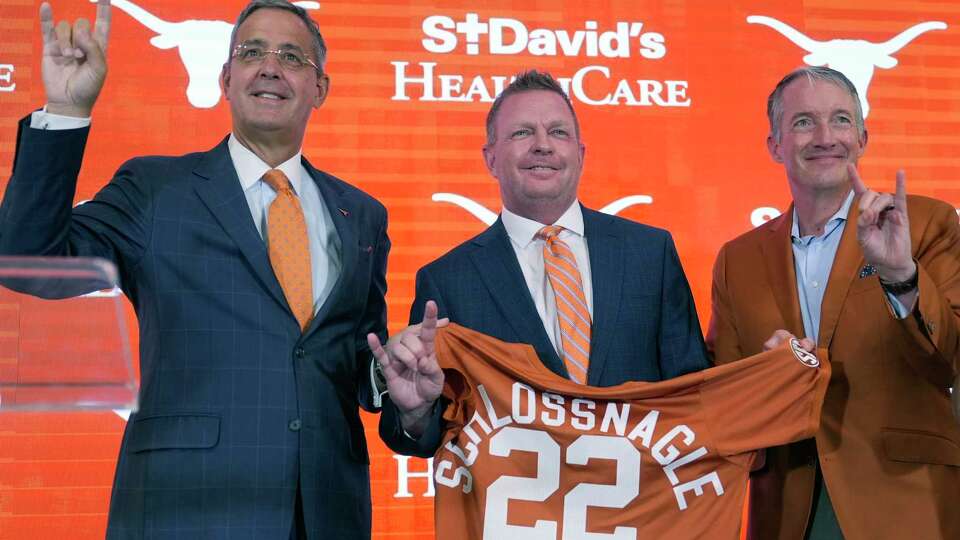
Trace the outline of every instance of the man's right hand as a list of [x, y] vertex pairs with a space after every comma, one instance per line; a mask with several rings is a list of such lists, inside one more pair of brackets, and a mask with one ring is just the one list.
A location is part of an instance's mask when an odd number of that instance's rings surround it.
[[107, 71], [106, 54], [110, 23], [110, 0], [98, 0], [95, 25], [92, 31], [88, 20], [81, 18], [72, 24], [64, 20], [55, 26], [51, 5], [45, 1], [40, 8], [40, 22], [43, 45], [42, 74], [47, 101], [47, 112], [66, 116], [89, 117], [96, 100], [103, 86]]

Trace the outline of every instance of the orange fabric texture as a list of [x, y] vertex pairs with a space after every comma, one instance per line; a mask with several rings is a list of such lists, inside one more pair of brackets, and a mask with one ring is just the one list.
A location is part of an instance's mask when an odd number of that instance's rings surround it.
[[285, 174], [277, 169], [270, 169], [262, 178], [276, 191], [277, 197], [268, 208], [267, 240], [270, 260], [276, 276], [284, 292], [288, 303], [303, 331], [312, 320], [313, 306], [312, 276], [308, 235], [302, 208]]
[[571, 380], [582, 384], [586, 384], [589, 365], [591, 326], [591, 318], [584, 294], [581, 275], [574, 255], [567, 244], [558, 238], [564, 228], [556, 225], [543, 227], [536, 236], [545, 240], [543, 252], [545, 270], [555, 295], [557, 314], [561, 335], [563, 359]]
[[444, 394], [451, 401], [444, 413], [447, 424], [444, 443], [434, 457], [436, 538], [480, 539], [581, 538], [587, 533], [606, 534], [613, 538], [738, 539], [749, 473], [758, 449], [810, 437], [818, 427], [821, 405], [830, 374], [830, 365], [799, 349], [784, 347], [721, 366], [658, 383], [634, 382], [603, 388], [576, 384], [545, 369], [531, 346], [506, 343], [453, 324], [437, 332], [437, 355], [446, 375]]

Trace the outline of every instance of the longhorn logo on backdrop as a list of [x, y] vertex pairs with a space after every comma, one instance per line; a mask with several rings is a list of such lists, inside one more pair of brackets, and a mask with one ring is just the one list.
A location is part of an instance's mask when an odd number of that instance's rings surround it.
[[15, 66], [11, 64], [0, 64], [0, 92], [12, 92], [16, 89], [16, 84], [13, 80], [13, 76], [15, 71]]
[[[223, 65], [229, 57], [229, 43], [233, 22], [214, 20], [200, 20], [190, 19], [178, 22], [165, 21], [128, 0], [113, 0], [112, 5], [157, 34], [149, 41], [153, 46], [163, 50], [177, 48], [182, 62], [188, 74], [187, 98], [191, 105], [197, 108], [211, 108], [218, 104], [221, 98], [221, 90], [219, 84], [219, 75]], [[319, 9], [319, 2], [309, 1], [294, 2], [294, 4], [309, 10]]]
[[868, 116], [869, 108], [867, 93], [875, 68], [891, 69], [899, 63], [892, 55], [900, 50], [918, 36], [932, 30], [943, 30], [948, 27], [944, 22], [936, 21], [925, 22], [912, 26], [886, 42], [874, 43], [858, 39], [832, 39], [828, 41], [819, 41], [812, 39], [790, 26], [776, 19], [764, 16], [753, 15], [746, 18], [748, 23], [765, 25], [777, 31], [808, 53], [803, 58], [804, 62], [811, 66], [826, 66], [841, 72], [854, 84], [860, 97], [864, 117]]

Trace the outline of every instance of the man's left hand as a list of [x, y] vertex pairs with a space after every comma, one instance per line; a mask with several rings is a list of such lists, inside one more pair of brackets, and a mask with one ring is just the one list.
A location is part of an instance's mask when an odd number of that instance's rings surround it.
[[865, 260], [876, 268], [881, 279], [887, 283], [908, 281], [917, 270], [915, 262], [912, 257], [910, 233], [906, 199], [905, 174], [903, 170], [896, 172], [896, 194], [879, 193], [867, 188], [859, 176], [855, 165], [849, 163], [848, 171], [855, 193], [860, 196], [859, 208], [860, 212], [857, 224], [857, 235]]

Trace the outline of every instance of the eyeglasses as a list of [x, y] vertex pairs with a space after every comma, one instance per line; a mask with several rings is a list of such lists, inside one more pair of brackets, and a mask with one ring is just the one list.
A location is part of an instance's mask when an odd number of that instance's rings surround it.
[[313, 67], [319, 73], [321, 71], [317, 64], [308, 58], [300, 51], [296, 49], [283, 49], [269, 50], [262, 46], [254, 44], [244, 43], [239, 43], [234, 50], [232, 56], [242, 63], [247, 64], [258, 64], [263, 62], [268, 54], [274, 54], [282, 68], [292, 71], [300, 70], [308, 65]]

